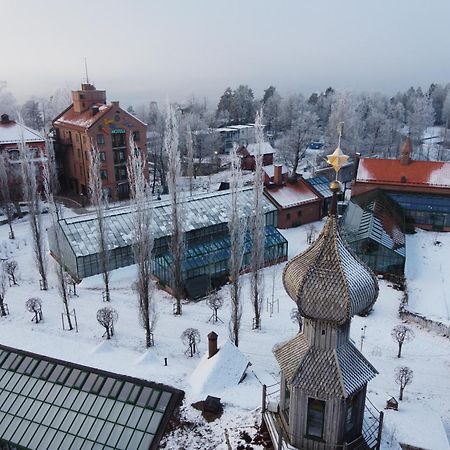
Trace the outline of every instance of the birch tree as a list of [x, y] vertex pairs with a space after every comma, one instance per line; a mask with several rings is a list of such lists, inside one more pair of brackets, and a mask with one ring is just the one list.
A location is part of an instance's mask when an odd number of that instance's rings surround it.
[[7, 308], [4, 302], [6, 295], [7, 290], [9, 286], [7, 276], [5, 272], [4, 271], [0, 271], [0, 317], [7, 316], [8, 312]]
[[[48, 232], [49, 238], [53, 240], [59, 260], [60, 261], [54, 263], [54, 266], [57, 278], [58, 286], [58, 291], [62, 301], [64, 313], [66, 317], [69, 331], [73, 330], [73, 326], [69, 309], [69, 293], [67, 276], [64, 270], [65, 265], [64, 260], [64, 256], [61, 245], [60, 238], [58, 231], [58, 222], [59, 218], [58, 211], [53, 192], [52, 187], [55, 183], [52, 177], [56, 176], [56, 169], [51, 167], [56, 163], [49, 155], [44, 166], [43, 175], [44, 192], [49, 209], [49, 213], [51, 221], [51, 226]], [[46, 148], [50, 147], [51, 144], [47, 143]]]
[[183, 218], [182, 195], [181, 185], [182, 181], [181, 176], [181, 161], [178, 149], [178, 123], [175, 111], [172, 106], [168, 103], [167, 108], [166, 125], [164, 139], [164, 145], [168, 158], [168, 170], [167, 176], [171, 210], [171, 225], [172, 225], [170, 246], [172, 259], [173, 291], [176, 302], [174, 312], [175, 315], [182, 315], [182, 306], [181, 302], [183, 295], [182, 263], [184, 251], [183, 232]]
[[231, 316], [229, 324], [229, 336], [231, 341], [237, 346], [239, 345], [239, 333], [242, 313], [241, 288], [240, 274], [244, 251], [244, 242], [246, 230], [246, 225], [243, 221], [243, 214], [241, 205], [242, 187], [242, 177], [240, 160], [236, 148], [233, 148], [230, 155], [231, 168], [230, 189], [230, 200], [228, 225], [230, 237], [230, 249], [229, 272], [230, 286], [231, 308]]
[[187, 160], [187, 174], [189, 181], [189, 187], [190, 195], [192, 195], [193, 188], [194, 166], [194, 148], [192, 135], [192, 131], [189, 122], [186, 129], [186, 140], [187, 156], [186, 154]]
[[130, 185], [130, 192], [132, 211], [133, 254], [137, 270], [137, 277], [134, 285], [138, 296], [139, 312], [141, 323], [145, 331], [147, 349], [153, 345], [153, 331], [156, 320], [156, 316], [154, 312], [152, 296], [153, 286], [151, 280], [151, 276], [152, 252], [154, 240], [151, 228], [152, 220], [152, 201], [151, 188], [145, 176], [146, 162], [141, 153], [137, 148], [132, 137], [130, 137], [130, 147], [131, 151], [128, 160], [128, 174]]
[[263, 161], [262, 144], [264, 140], [262, 117], [262, 110], [256, 113], [255, 125], [256, 149], [255, 158], [254, 203], [253, 205], [254, 209], [251, 221], [250, 227], [252, 247], [251, 252], [250, 296], [254, 312], [254, 318], [253, 329], [261, 329], [261, 314], [264, 292], [264, 278], [262, 270], [264, 266], [265, 228], [265, 218], [263, 204]]
[[89, 193], [91, 204], [93, 205], [97, 220], [98, 257], [103, 280], [105, 288], [104, 295], [104, 300], [110, 302], [110, 284], [109, 262], [108, 233], [105, 217], [105, 212], [107, 208], [107, 196], [103, 190], [102, 185], [102, 181], [100, 172], [101, 166], [100, 153], [96, 147], [92, 142], [92, 149], [90, 157], [89, 178]]
[[38, 169], [37, 164], [41, 163], [44, 158], [35, 158], [36, 155], [32, 155], [25, 142], [23, 134], [22, 133], [19, 143], [19, 151], [21, 162], [22, 178], [23, 198], [27, 201], [28, 209], [28, 219], [30, 226], [33, 245], [33, 249], [34, 259], [38, 269], [41, 279], [41, 290], [48, 290], [47, 273], [47, 258], [44, 235], [45, 231], [42, 221], [42, 203], [38, 186], [37, 178], [38, 174]]
[[8, 224], [10, 231], [9, 235], [10, 239], [15, 239], [14, 231], [12, 226], [13, 216], [11, 200], [10, 192], [9, 187], [9, 182], [7, 168], [7, 161], [6, 154], [2, 153], [0, 155], [0, 194], [2, 202], [2, 207], [6, 214]]

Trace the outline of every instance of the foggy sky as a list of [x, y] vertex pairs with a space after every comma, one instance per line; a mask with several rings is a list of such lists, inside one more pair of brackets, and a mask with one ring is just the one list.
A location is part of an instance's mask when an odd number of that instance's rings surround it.
[[444, 0], [249, 0], [89, 0], [68, 1], [60, 0], [0, 0], [0, 80], [8, 81], [8, 88], [20, 102], [32, 95], [48, 96], [61, 86], [76, 90], [84, 77], [84, 57], [88, 62], [89, 76], [98, 89], [106, 89], [109, 100], [119, 99], [124, 104], [137, 104], [153, 99], [161, 101], [166, 98], [181, 101], [193, 94], [199, 97], [208, 96], [214, 104], [226, 87], [248, 84], [258, 97], [271, 83], [282, 93], [319, 91], [331, 86], [342, 89], [379, 91], [390, 94], [413, 85], [427, 87], [432, 82], [446, 83], [450, 81], [450, 0]]

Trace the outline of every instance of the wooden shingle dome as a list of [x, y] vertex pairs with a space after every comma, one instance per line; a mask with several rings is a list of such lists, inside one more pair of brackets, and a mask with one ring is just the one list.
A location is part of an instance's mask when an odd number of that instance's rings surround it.
[[371, 309], [378, 296], [378, 282], [372, 271], [353, 253], [339, 233], [337, 219], [334, 214], [330, 214], [321, 234], [317, 239], [307, 250], [295, 257], [285, 265], [283, 276], [283, 281], [286, 292], [296, 303], [302, 316], [311, 319], [326, 321], [341, 325], [350, 320], [353, 315], [363, 313]]

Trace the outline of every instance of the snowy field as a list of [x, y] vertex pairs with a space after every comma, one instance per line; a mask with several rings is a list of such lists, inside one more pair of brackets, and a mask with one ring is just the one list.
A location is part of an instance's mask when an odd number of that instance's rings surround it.
[[[71, 299], [70, 307], [76, 309], [79, 327], [79, 333], [63, 331], [61, 325], [62, 304], [59, 298], [53, 270], [50, 277], [50, 291], [39, 291], [37, 271], [32, 259], [30, 235], [26, 217], [15, 223], [16, 241], [7, 240], [7, 226], [0, 226], [0, 257], [18, 260], [20, 275], [19, 286], [10, 287], [6, 295], [11, 315], [0, 319], [0, 343], [7, 345], [106, 370], [168, 384], [186, 391], [186, 396], [182, 411], [182, 426], [165, 438], [164, 444], [166, 449], [213, 449], [226, 450], [225, 432], [228, 436], [233, 449], [243, 442], [239, 435], [243, 430], [253, 437], [260, 421], [261, 383], [271, 385], [279, 381], [279, 369], [271, 350], [274, 345], [293, 336], [299, 327], [290, 320], [290, 313], [294, 305], [283, 289], [281, 275], [284, 264], [265, 269], [265, 293], [271, 299], [273, 290], [277, 303], [272, 314], [264, 306], [262, 331], [252, 331], [252, 313], [249, 298], [249, 277], [244, 275], [242, 288], [244, 307], [242, 321], [240, 350], [251, 363], [247, 376], [241, 384], [204, 392], [200, 372], [193, 381], [190, 377], [207, 350], [207, 334], [213, 330], [219, 335], [219, 344], [225, 342], [228, 334], [229, 308], [226, 301], [218, 315], [225, 323], [208, 323], [211, 311], [204, 302], [184, 304], [182, 317], [172, 316], [172, 298], [164, 292], [154, 291], [159, 318], [155, 334], [155, 347], [147, 351], [144, 347], [144, 333], [139, 324], [135, 295], [130, 287], [134, 277], [134, 266], [112, 272], [112, 306], [119, 312], [115, 337], [110, 342], [102, 339], [103, 330], [96, 321], [96, 311], [105, 305], [101, 299], [102, 283], [100, 275], [86, 279], [78, 286], [79, 297]], [[398, 448], [396, 441], [419, 445], [428, 449], [437, 450], [449, 448], [444, 429], [450, 430], [450, 356], [448, 340], [412, 325], [416, 336], [415, 341], [405, 344], [401, 360], [396, 359], [396, 344], [390, 336], [391, 329], [400, 322], [397, 311], [402, 294], [381, 280], [379, 297], [372, 314], [365, 318], [357, 317], [352, 322], [352, 337], [359, 349], [361, 340], [361, 328], [366, 327], [362, 351], [380, 373], [369, 385], [368, 396], [378, 409], [382, 409], [388, 396], [398, 397], [398, 387], [394, 380], [394, 368], [406, 364], [414, 370], [413, 384], [407, 387], [398, 412], [386, 410], [383, 448]], [[210, 424], [190, 404], [205, 398], [206, 393], [221, 397], [224, 407], [223, 416]], [[189, 358], [179, 336], [188, 326], [196, 328], [201, 332], [200, 354]], [[307, 247], [305, 227], [281, 231], [289, 241], [289, 258]], [[43, 301], [44, 321], [35, 326], [24, 306], [26, 299], [38, 295]], [[428, 298], [428, 279], [421, 278], [424, 296]], [[407, 257], [420, 261], [423, 253], [417, 252]], [[223, 298], [228, 299], [227, 286], [222, 289]], [[448, 276], [440, 286], [449, 286]], [[323, 224], [319, 222], [314, 225], [318, 232]], [[423, 254], [430, 260], [435, 254]], [[164, 367], [164, 358], [168, 358], [168, 366]], [[442, 248], [450, 248], [450, 240]], [[252, 444], [254, 449], [262, 448]]]

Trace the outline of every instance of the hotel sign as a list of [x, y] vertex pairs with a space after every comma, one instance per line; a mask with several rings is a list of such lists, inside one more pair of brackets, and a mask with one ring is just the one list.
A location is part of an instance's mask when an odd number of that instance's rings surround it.
[[112, 129], [111, 132], [111, 134], [125, 134], [126, 132], [126, 130], [122, 129]]

